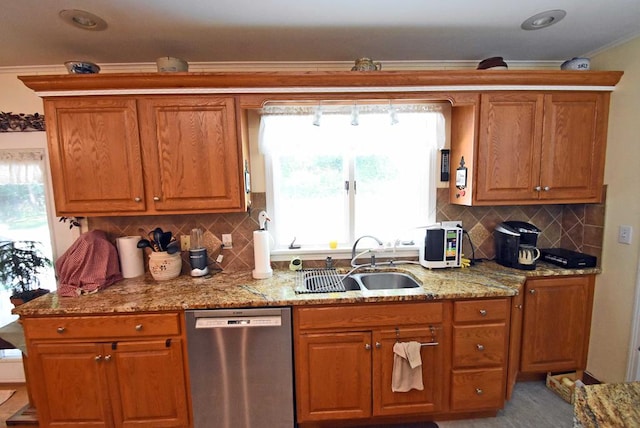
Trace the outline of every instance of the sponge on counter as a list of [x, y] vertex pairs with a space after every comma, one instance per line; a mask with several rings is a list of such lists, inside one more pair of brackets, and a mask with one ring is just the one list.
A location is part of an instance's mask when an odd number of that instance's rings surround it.
[[461, 257], [461, 267], [464, 268], [469, 267], [471, 264], [471, 260], [467, 258], [463, 257]]

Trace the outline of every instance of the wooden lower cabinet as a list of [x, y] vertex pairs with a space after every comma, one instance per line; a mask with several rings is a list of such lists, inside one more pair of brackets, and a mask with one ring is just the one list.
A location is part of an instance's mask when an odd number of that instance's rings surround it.
[[510, 299], [483, 299], [453, 302], [453, 339], [451, 387], [451, 412], [462, 412], [499, 409], [504, 405], [507, 374], [510, 312]]
[[[405, 303], [400, 305], [386, 304], [315, 308], [299, 308], [295, 309], [294, 330], [296, 341], [296, 356], [295, 360], [297, 411], [298, 422], [361, 419], [399, 415], [425, 415], [446, 410], [445, 385], [448, 369], [447, 363], [449, 332], [446, 320], [449, 305], [441, 303]], [[396, 341], [417, 341], [426, 345], [421, 347], [422, 371], [424, 389], [405, 392], [393, 392], [391, 387], [394, 359], [393, 347]]]
[[589, 340], [595, 278], [594, 274], [581, 276], [553, 277], [527, 280], [525, 287], [520, 371], [524, 373], [540, 373], [582, 370], [586, 368]]
[[[39, 318], [31, 325], [28, 318], [23, 320], [29, 351], [29, 383], [34, 399], [40, 427], [127, 428], [184, 428], [190, 426], [190, 421], [184, 358], [184, 339], [179, 336], [151, 336], [144, 333], [146, 324], [133, 322], [131, 334], [123, 332], [122, 316], [112, 316], [113, 322], [106, 322], [103, 332], [120, 332], [121, 336], [102, 337], [98, 340], [90, 340], [81, 326], [85, 320], [91, 331], [95, 326], [93, 317], [61, 318]], [[47, 319], [50, 331], [62, 337], [48, 340], [49, 332], [32, 331], [42, 324]], [[157, 326], [149, 325], [148, 330], [163, 329], [161, 321]], [[30, 339], [30, 333], [36, 337], [42, 337]], [[171, 315], [169, 321], [176, 319]]]

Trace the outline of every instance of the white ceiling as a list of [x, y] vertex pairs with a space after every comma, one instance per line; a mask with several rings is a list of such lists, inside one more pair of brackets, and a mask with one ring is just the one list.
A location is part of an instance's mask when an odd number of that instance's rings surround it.
[[[100, 64], [153, 62], [159, 56], [175, 56], [191, 62], [262, 61], [350, 61], [365, 56], [378, 61], [475, 61], [494, 56], [502, 56], [507, 61], [558, 61], [591, 54], [640, 34], [640, 0], [328, 0], [4, 0], [0, 0], [0, 37], [3, 47], [0, 57], [0, 67], [61, 64], [68, 60], [86, 60]], [[81, 9], [102, 17], [109, 24], [105, 31], [85, 31], [65, 23], [58, 15], [61, 9]], [[521, 30], [520, 24], [530, 16], [550, 9], [565, 9], [567, 16], [555, 25], [535, 31]]]

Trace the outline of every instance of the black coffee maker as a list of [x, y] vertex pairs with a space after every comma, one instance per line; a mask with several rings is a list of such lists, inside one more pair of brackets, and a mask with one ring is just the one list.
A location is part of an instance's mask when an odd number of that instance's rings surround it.
[[540, 257], [540, 252], [537, 246], [537, 240], [541, 230], [534, 225], [526, 222], [518, 221], [506, 221], [497, 225], [494, 231], [495, 255], [495, 261], [504, 266], [525, 270], [534, 270], [536, 267], [536, 260]]

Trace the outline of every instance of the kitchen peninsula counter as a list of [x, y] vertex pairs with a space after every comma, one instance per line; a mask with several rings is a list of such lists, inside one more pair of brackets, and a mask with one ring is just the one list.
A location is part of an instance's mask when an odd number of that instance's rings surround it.
[[574, 407], [574, 411], [577, 427], [584, 428], [629, 427], [635, 427], [640, 426], [640, 382], [588, 385], [581, 388], [576, 388], [576, 397]]
[[272, 278], [260, 280], [253, 279], [250, 271], [228, 273], [222, 272], [206, 278], [195, 278], [185, 275], [166, 281], [156, 281], [148, 274], [135, 278], [125, 279], [99, 292], [75, 297], [61, 297], [54, 292], [15, 308], [13, 312], [22, 316], [53, 316], [57, 315], [156, 312], [193, 309], [315, 305], [328, 304], [347, 304], [380, 302], [423, 301], [501, 297], [517, 295], [527, 278], [572, 275], [594, 274], [600, 272], [599, 268], [577, 269], [564, 269], [543, 262], [533, 271], [524, 271], [504, 267], [492, 262], [481, 262], [471, 267], [450, 269], [427, 269], [415, 264], [399, 264], [391, 270], [408, 273], [421, 283], [422, 287], [410, 289], [299, 294], [295, 293], [296, 273], [288, 270], [275, 270]]

